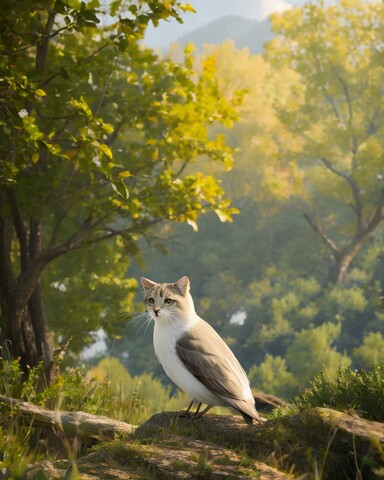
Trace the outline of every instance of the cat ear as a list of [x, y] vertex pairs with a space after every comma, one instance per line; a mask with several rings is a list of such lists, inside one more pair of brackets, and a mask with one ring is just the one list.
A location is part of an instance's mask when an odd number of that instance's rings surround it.
[[154, 282], [144, 277], [141, 277], [141, 283], [144, 290], [146, 291], [152, 288], [156, 285], [156, 282]]
[[189, 278], [187, 276], [183, 276], [176, 282], [175, 282], [174, 286], [178, 289], [183, 296], [184, 296], [189, 292], [190, 284]]

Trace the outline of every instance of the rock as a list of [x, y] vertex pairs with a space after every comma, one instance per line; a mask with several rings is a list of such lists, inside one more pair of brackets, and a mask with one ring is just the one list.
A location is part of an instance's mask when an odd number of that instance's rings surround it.
[[298, 473], [323, 472], [323, 478], [335, 479], [342, 478], [358, 478], [360, 474], [364, 480], [377, 478], [375, 472], [384, 465], [384, 460], [380, 455], [380, 450], [384, 445], [384, 424], [363, 419], [355, 415], [324, 408], [315, 409], [271, 420], [262, 425], [246, 426], [241, 417], [208, 415], [202, 418], [192, 419], [179, 417], [173, 412], [165, 412], [155, 415], [136, 430], [135, 436], [142, 438], [166, 432], [189, 435], [201, 440], [208, 441], [230, 448], [241, 448], [248, 456], [269, 463], [273, 455], [283, 470]]
[[183, 480], [204, 479], [221, 480], [288, 480], [289, 476], [261, 462], [242, 457], [232, 451], [213, 444], [176, 435], [164, 435], [155, 439], [154, 443], [120, 442], [112, 442], [103, 448], [80, 459], [74, 464], [68, 461], [50, 462], [42, 462], [29, 468], [25, 475], [25, 480], [34, 480], [71, 478], [70, 474], [75, 471], [82, 480], [152, 479], [154, 478]]
[[96, 446], [92, 452], [74, 461], [62, 460], [55, 462], [43, 462], [29, 467], [24, 476], [25, 480], [35, 480], [67, 478], [78, 478], [83, 480], [152, 479], [234, 479], [284, 480], [292, 477], [317, 478], [333, 480], [345, 478], [370, 480], [378, 478], [379, 473], [384, 471], [384, 463], [382, 455], [384, 443], [384, 424], [363, 419], [357, 416], [324, 408], [317, 408], [271, 420], [261, 425], [246, 425], [240, 416], [207, 415], [200, 418], [181, 417], [175, 412], [163, 412], [155, 415], [139, 427], [135, 433]]
[[258, 412], [270, 412], [276, 408], [282, 406], [286, 406], [287, 402], [271, 394], [267, 394], [262, 392], [254, 392], [254, 396]]

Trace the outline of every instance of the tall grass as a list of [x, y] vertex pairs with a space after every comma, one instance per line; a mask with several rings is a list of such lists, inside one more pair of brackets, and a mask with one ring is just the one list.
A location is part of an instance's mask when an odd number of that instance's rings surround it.
[[[60, 372], [49, 386], [43, 386], [43, 367], [39, 366], [30, 370], [27, 381], [17, 362], [0, 359], [0, 394], [30, 402], [40, 406], [54, 410], [83, 411], [89, 413], [107, 416], [133, 424], [139, 424], [155, 413], [164, 410], [172, 410], [184, 408], [189, 400], [181, 392], [172, 397], [170, 387], [164, 387], [159, 380], [155, 379], [149, 373], [138, 377], [131, 377], [124, 367], [115, 359], [104, 360], [99, 368], [89, 371], [83, 365]], [[0, 471], [5, 469], [9, 479], [21, 479], [27, 464], [34, 463], [43, 459], [55, 459], [58, 455], [72, 458], [74, 453], [71, 449], [71, 441], [65, 439], [60, 443], [53, 441], [52, 434], [43, 429], [23, 425], [16, 409], [0, 405]]]
[[363, 370], [359, 371], [346, 367], [340, 367], [336, 376], [332, 377], [328, 375], [323, 371], [314, 378], [309, 387], [294, 399], [295, 404], [301, 411], [313, 407], [328, 407], [340, 410], [353, 410], [362, 417], [372, 420], [384, 422], [384, 361], [374, 363], [372, 370]]

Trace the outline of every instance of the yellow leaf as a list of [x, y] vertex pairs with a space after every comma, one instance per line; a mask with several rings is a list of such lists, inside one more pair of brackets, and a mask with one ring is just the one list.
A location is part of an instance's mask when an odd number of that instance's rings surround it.
[[41, 97], [46, 96], [46, 92], [44, 90], [40, 89], [36, 89], [35, 92], [36, 95]]
[[187, 12], [197, 13], [196, 12], [196, 10], [189, 4], [182, 4], [180, 5], [179, 6], [179, 7], [182, 11]]
[[109, 145], [104, 144], [100, 144], [99, 146], [99, 150], [105, 154], [110, 160], [111, 158], [112, 160], [113, 156], [112, 152], [108, 146]]
[[132, 176], [132, 174], [128, 171], [121, 171], [123, 172], [119, 172], [118, 175], [119, 177], [123, 178], [127, 178]]
[[114, 131], [114, 127], [110, 124], [106, 123], [103, 122], [101, 125], [102, 129], [108, 133], [112, 133]]

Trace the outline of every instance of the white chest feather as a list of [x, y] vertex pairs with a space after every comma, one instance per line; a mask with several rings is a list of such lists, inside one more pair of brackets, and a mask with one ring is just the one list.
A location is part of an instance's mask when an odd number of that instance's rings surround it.
[[202, 402], [209, 405], [227, 405], [224, 402], [211, 392], [193, 375], [188, 370], [178, 355], [176, 349], [176, 343], [189, 328], [194, 324], [198, 317], [192, 318], [190, 322], [176, 322], [171, 324], [164, 322], [155, 322], [153, 341], [156, 355], [168, 377], [183, 391], [193, 400], [197, 402]]

